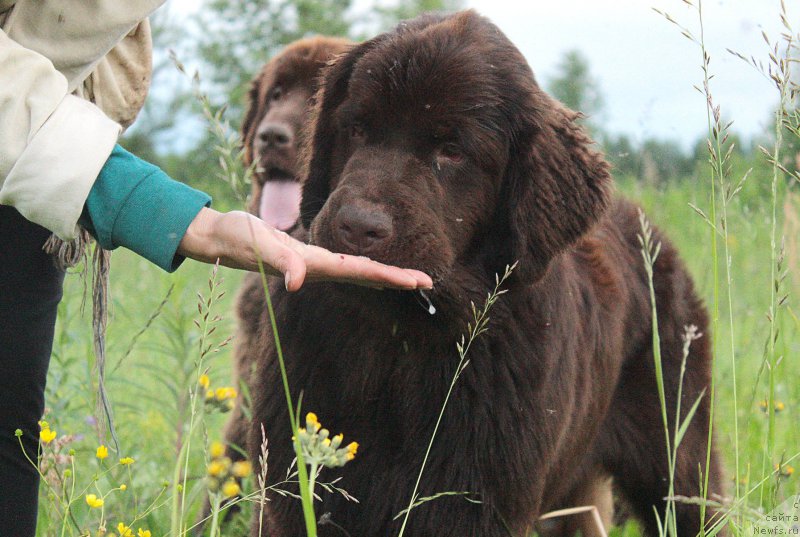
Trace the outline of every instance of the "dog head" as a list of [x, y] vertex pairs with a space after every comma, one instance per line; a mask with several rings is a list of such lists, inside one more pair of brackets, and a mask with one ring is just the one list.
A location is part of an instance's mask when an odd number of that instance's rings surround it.
[[400, 25], [396, 30], [356, 46], [328, 67], [316, 99], [312, 130], [305, 157], [305, 180], [301, 214], [313, 242], [336, 251], [367, 256], [383, 262], [420, 269], [431, 274], [436, 282], [444, 281], [458, 264], [493, 273], [519, 259], [515, 279], [532, 284], [544, 275], [551, 260], [577, 239], [600, 217], [606, 207], [610, 181], [608, 167], [576, 120], [578, 116], [540, 90], [523, 56], [495, 25], [471, 10], [444, 17], [428, 15]]
[[256, 169], [248, 210], [273, 226], [284, 230], [293, 226], [299, 213], [300, 193], [297, 158], [299, 141], [303, 134], [303, 125], [311, 108], [311, 99], [315, 92], [320, 71], [329, 60], [346, 49], [351, 43], [344, 39], [327, 37], [314, 37], [293, 42], [267, 63], [251, 83], [248, 107], [242, 127], [244, 150], [244, 163], [249, 166], [255, 161]]

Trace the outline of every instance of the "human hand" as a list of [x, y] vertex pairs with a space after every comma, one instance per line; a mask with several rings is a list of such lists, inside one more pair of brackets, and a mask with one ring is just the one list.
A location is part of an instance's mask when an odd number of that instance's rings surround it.
[[338, 281], [373, 287], [388, 287], [407, 290], [432, 288], [432, 279], [420, 271], [389, 266], [361, 257], [335, 253], [316, 246], [305, 244], [271, 227], [253, 215], [239, 211], [223, 213], [204, 207], [191, 223], [178, 248], [178, 253], [186, 257], [213, 264], [218, 258], [221, 265], [258, 272], [258, 257], [260, 256], [266, 272], [275, 275], [283, 274], [287, 291], [297, 291], [305, 281]]

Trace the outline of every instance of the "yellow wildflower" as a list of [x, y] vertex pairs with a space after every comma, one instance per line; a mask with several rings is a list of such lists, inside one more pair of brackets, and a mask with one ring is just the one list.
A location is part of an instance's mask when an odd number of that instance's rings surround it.
[[228, 498], [238, 495], [240, 492], [240, 488], [238, 484], [233, 480], [228, 480], [230, 481], [226, 481], [222, 488], [222, 492], [225, 497]]
[[104, 505], [104, 501], [102, 498], [98, 498], [96, 494], [88, 494], [84, 497], [86, 502], [90, 508], [99, 508]]
[[206, 374], [202, 374], [198, 379], [198, 383], [202, 388], [207, 390], [209, 387], [210, 383], [210, 379], [208, 375]]
[[101, 460], [106, 459], [108, 456], [108, 450], [106, 446], [105, 445], [101, 445], [97, 448], [96, 453], [96, 458], [100, 459]]
[[212, 458], [219, 458], [223, 456], [225, 452], [225, 446], [221, 442], [215, 441], [210, 444], [209, 453]]
[[133, 464], [136, 460], [130, 457], [124, 457], [119, 460], [120, 465], [125, 465], [125, 466]]
[[233, 464], [231, 471], [233, 475], [239, 478], [244, 478], [249, 476], [252, 471], [252, 467], [250, 462], [244, 460], [242, 461], [238, 461]]
[[217, 477], [221, 475], [225, 472], [226, 468], [222, 461], [218, 460], [212, 460], [207, 467], [207, 471], [208, 475], [212, 476]]
[[52, 430], [48, 428], [44, 428], [40, 431], [39, 435], [41, 442], [45, 444], [49, 444], [51, 442], [55, 439], [57, 435], [56, 431], [52, 431]]
[[208, 389], [205, 395], [206, 399], [213, 399], [215, 394], [214, 390], [210, 389]]
[[138, 537], [151, 537], [151, 533], [149, 530], [145, 530], [141, 528], [139, 528], [137, 534]]
[[222, 401], [229, 399], [235, 399], [237, 396], [237, 391], [232, 387], [220, 387], [215, 390], [215, 396], [217, 400]]
[[312, 412], [309, 412], [306, 417], [306, 425], [309, 430], [316, 432], [320, 430], [321, 426], [319, 422], [316, 414]]
[[774, 467], [776, 472], [782, 477], [787, 478], [791, 477], [795, 471], [793, 467], [787, 464], [782, 465], [776, 464]]
[[124, 524], [125, 523], [120, 522], [117, 527], [120, 537], [133, 537], [133, 530], [129, 527]]
[[123, 492], [127, 490], [127, 485], [125, 484], [121, 484], [119, 488], [121, 492], [122, 490]]

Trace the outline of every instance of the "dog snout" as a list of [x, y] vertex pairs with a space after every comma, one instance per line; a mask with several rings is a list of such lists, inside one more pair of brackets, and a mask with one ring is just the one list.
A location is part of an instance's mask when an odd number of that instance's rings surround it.
[[280, 149], [290, 147], [293, 142], [293, 134], [291, 129], [285, 124], [276, 122], [269, 122], [261, 125], [257, 133], [258, 141], [263, 148], [273, 148]]
[[341, 207], [338, 213], [335, 231], [341, 244], [356, 254], [368, 254], [376, 251], [390, 240], [393, 234], [393, 224], [392, 217], [382, 208], [376, 204], [366, 203], [351, 203]]

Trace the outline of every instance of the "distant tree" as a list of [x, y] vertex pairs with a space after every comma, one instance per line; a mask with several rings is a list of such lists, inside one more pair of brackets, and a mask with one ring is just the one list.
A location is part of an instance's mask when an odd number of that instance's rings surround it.
[[[247, 89], [254, 74], [285, 45], [297, 39], [316, 34], [347, 36], [355, 40], [365, 39], [394, 26], [399, 20], [412, 17], [424, 11], [450, 11], [460, 8], [463, 0], [387, 0], [375, 3], [355, 13], [353, 0], [203, 0], [202, 5], [191, 21], [193, 27], [188, 29], [175, 24], [163, 8], [153, 18], [156, 68], [153, 91], [136, 126], [126, 137], [125, 146], [161, 165], [171, 176], [211, 193], [216, 199], [215, 206], [236, 206], [227, 186], [216, 180], [217, 157], [213, 149], [215, 143], [208, 132], [196, 137], [197, 126], [205, 124], [198, 105], [189, 90], [186, 78], [176, 72], [166, 49], [177, 48], [179, 60], [188, 65], [198, 65], [204, 91], [209, 93], [213, 103], [226, 106], [225, 119], [238, 130], [244, 108]], [[184, 87], [174, 94], [162, 91], [164, 87]]]
[[568, 107], [587, 115], [585, 123], [595, 136], [599, 137], [603, 135], [598, 119], [604, 108], [604, 99], [598, 82], [595, 77], [591, 74], [588, 60], [579, 50], [570, 50], [564, 54], [557, 68], [556, 74], [546, 85], [549, 92]]
[[282, 47], [296, 39], [315, 34], [348, 36], [352, 22], [348, 14], [353, 0], [205, 0], [203, 7], [198, 13], [196, 20], [199, 31], [197, 39], [197, 53], [201, 61], [201, 71], [205, 80], [214, 84], [215, 97], [226, 99], [231, 110], [231, 116], [238, 117], [249, 82], [262, 65]]
[[627, 135], [613, 136], [607, 135], [604, 140], [603, 147], [607, 160], [613, 165], [613, 173], [617, 176], [638, 177], [640, 172], [640, 150], [634, 146], [630, 139]]
[[464, 4], [463, 0], [400, 0], [402, 1], [384, 2], [379, 2], [374, 8], [374, 13], [377, 17], [377, 27], [378, 31], [384, 31], [394, 26], [400, 21], [410, 19], [420, 14], [427, 12], [453, 12], [464, 8]]

